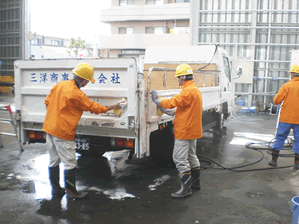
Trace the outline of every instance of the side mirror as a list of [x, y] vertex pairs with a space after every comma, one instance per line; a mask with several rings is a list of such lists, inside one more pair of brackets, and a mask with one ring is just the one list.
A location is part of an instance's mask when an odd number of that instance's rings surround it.
[[241, 77], [242, 73], [242, 69], [243, 70], [241, 65], [239, 65], [236, 70], [237, 76], [238, 78]]

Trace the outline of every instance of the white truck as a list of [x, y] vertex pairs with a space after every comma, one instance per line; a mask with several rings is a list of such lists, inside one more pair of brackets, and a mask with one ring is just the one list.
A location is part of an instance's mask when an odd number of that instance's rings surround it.
[[122, 100], [122, 109], [118, 111], [109, 111], [104, 114], [95, 115], [88, 112], [84, 112], [78, 124], [75, 140], [78, 152], [82, 154], [93, 153], [103, 154], [107, 151], [112, 151], [126, 149], [131, 149], [131, 157], [141, 158], [149, 155], [160, 154], [167, 155], [171, 154], [173, 143], [173, 124], [174, 117], [161, 113], [152, 101], [150, 91], [153, 88], [157, 90], [159, 97], [168, 98], [178, 94], [181, 90], [174, 76], [175, 67], [179, 64], [184, 62], [190, 64], [194, 71], [195, 77], [194, 81], [198, 85], [203, 97], [203, 131], [211, 130], [214, 134], [214, 141], [218, 140], [223, 128], [223, 120], [229, 116], [233, 109], [234, 99], [234, 85], [231, 79], [231, 74], [228, 56], [224, 50], [216, 46], [187, 46], [183, 47], [150, 47], [146, 49], [143, 74], [138, 72], [136, 59], [84, 59], [38, 60], [19, 60], [14, 63], [15, 73], [15, 93], [16, 119], [18, 123], [20, 140], [22, 144], [40, 142], [45, 142], [45, 133], [41, 130], [46, 112], [44, 101], [53, 86], [61, 81], [73, 78], [72, 70], [77, 64], [84, 61], [94, 66], [94, 74], [95, 84], [90, 83], [85, 87], [81, 89], [90, 99], [102, 105], [111, 105]]

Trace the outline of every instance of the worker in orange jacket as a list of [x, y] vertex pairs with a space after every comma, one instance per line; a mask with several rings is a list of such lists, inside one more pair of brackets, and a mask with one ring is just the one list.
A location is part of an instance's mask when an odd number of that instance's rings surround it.
[[[89, 111], [96, 114], [105, 113], [111, 109], [121, 109], [119, 103], [112, 106], [102, 106], [88, 98], [80, 89], [81, 88], [86, 86], [90, 80], [93, 84], [96, 81], [93, 79], [94, 69], [90, 64], [84, 63], [80, 63], [73, 69], [74, 79], [59, 82], [51, 89], [50, 94], [46, 97], [45, 102], [47, 110], [43, 126], [43, 130], [47, 133], [46, 141], [48, 150], [50, 155], [49, 172], [49, 177], [52, 188], [52, 193], [53, 197], [59, 196], [63, 196], [66, 190], [67, 200], [82, 198], [86, 196], [86, 193], [76, 191], [76, 169], [77, 163], [75, 154], [76, 152], [76, 146], [74, 140], [78, 123], [82, 115], [83, 111]], [[61, 189], [59, 182], [59, 165], [61, 161], [64, 163], [65, 171], [64, 170], [65, 184], [65, 189]]]
[[198, 88], [193, 81], [193, 71], [189, 64], [182, 64], [177, 67], [175, 76], [181, 85], [183, 90], [177, 95], [169, 99], [159, 99], [156, 91], [152, 89], [152, 99], [163, 112], [166, 109], [171, 109], [175, 108], [177, 109], [171, 113], [175, 113], [174, 126], [174, 133], [175, 143], [173, 153], [173, 160], [179, 172], [179, 177], [181, 181], [181, 186], [180, 190], [170, 195], [174, 198], [186, 197], [192, 193], [191, 187], [197, 189], [201, 189], [200, 180], [200, 163], [196, 155], [196, 139], [203, 137], [202, 126], [202, 95]]
[[293, 150], [295, 153], [294, 168], [293, 166], [294, 171], [299, 169], [299, 112], [298, 114], [299, 108], [299, 63], [292, 66], [289, 72], [291, 75], [291, 80], [283, 85], [280, 89], [277, 94], [274, 98], [274, 103], [278, 105], [283, 102], [282, 106], [279, 120], [279, 124], [274, 143], [272, 146], [272, 161], [269, 162], [269, 165], [276, 167], [277, 165], [277, 161], [279, 154], [280, 150], [284, 148], [284, 143], [289, 134], [291, 128], [293, 129], [294, 137], [294, 142]]

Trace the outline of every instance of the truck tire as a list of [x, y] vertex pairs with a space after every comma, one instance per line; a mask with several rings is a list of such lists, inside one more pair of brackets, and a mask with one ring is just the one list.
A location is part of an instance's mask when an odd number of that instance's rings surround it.
[[165, 157], [169, 157], [172, 158], [172, 154], [174, 145], [174, 140], [173, 125], [171, 124], [172, 125], [168, 125], [162, 130], [158, 130], [151, 133], [150, 138], [150, 154], [154, 156], [160, 155]]
[[136, 150], [132, 149], [131, 149], [129, 153], [128, 160], [132, 160], [135, 152], [134, 151]]
[[224, 117], [223, 113], [216, 113], [216, 126], [214, 126], [213, 131], [213, 143], [217, 143], [216, 144], [220, 142], [220, 140], [225, 128], [224, 125]]

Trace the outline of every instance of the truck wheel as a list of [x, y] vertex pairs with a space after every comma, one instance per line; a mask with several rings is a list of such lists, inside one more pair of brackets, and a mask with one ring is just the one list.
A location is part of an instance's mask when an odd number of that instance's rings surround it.
[[215, 143], [219, 143], [224, 130], [224, 117], [223, 113], [217, 113], [216, 115], [216, 119], [217, 123], [215, 127], [213, 129], [213, 142]]
[[169, 157], [172, 158], [172, 154], [174, 145], [174, 138], [173, 127], [174, 126], [170, 125], [168, 126], [162, 130], [157, 130], [151, 133], [150, 138], [150, 154], [154, 156], [160, 155], [165, 157]]

